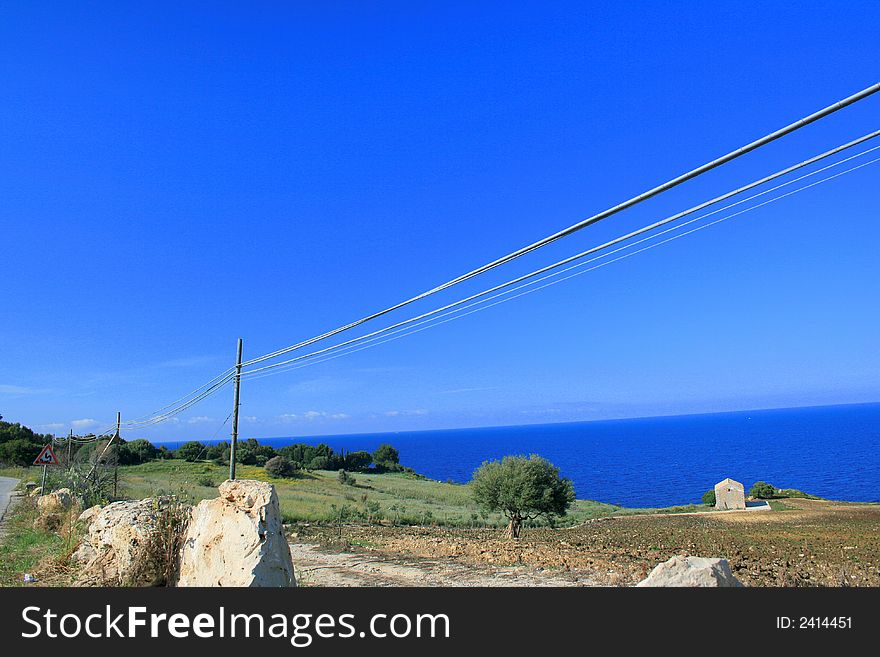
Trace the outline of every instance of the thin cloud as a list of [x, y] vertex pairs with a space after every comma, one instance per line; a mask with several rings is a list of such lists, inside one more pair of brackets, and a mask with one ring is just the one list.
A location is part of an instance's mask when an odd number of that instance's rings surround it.
[[51, 431], [59, 430], [65, 427], [64, 423], [57, 422], [55, 423], [51, 423], [40, 425], [40, 428]]
[[498, 386], [492, 386], [488, 387], [475, 387], [454, 389], [441, 391], [436, 394], [458, 394], [471, 392], [484, 391], [494, 390], [498, 389]]
[[339, 412], [335, 413], [331, 413], [323, 411], [309, 410], [302, 414], [288, 413], [277, 416], [278, 420], [283, 423], [293, 422], [302, 420], [307, 421], [313, 421], [325, 419], [336, 420], [342, 420], [350, 418], [350, 414]]
[[416, 409], [412, 410], [391, 410], [385, 412], [385, 416], [389, 417], [410, 416], [422, 416], [427, 414], [429, 412], [425, 409]]
[[98, 424], [97, 420], [90, 418], [84, 418], [71, 421], [70, 423], [72, 427], [78, 429], [82, 429], [94, 426]]
[[14, 395], [32, 395], [49, 394], [55, 391], [51, 389], [37, 388], [7, 384], [0, 384], [0, 393]]

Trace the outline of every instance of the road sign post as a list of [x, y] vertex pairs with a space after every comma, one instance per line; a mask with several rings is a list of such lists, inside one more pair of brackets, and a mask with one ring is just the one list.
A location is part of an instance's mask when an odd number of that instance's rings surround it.
[[47, 468], [50, 465], [59, 465], [59, 462], [50, 443], [45, 446], [35, 460], [33, 465], [42, 465], [41, 491], [40, 493], [41, 497], [45, 491]]

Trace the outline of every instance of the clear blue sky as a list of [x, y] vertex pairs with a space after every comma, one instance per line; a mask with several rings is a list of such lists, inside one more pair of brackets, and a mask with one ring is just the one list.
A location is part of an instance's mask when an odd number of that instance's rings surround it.
[[[0, 232], [3, 242], [0, 276], [0, 414], [45, 431], [87, 430], [162, 406], [233, 364], [236, 337], [244, 337], [245, 358], [283, 347], [405, 298], [638, 193], [878, 81], [880, 3], [869, 2], [470, 3], [400, 3], [367, 10], [357, 3], [180, 3], [10, 2], [0, 7]], [[672, 244], [443, 327], [313, 367], [246, 383], [242, 390], [243, 436], [309, 435], [537, 422], [880, 400], [879, 167], [866, 169]], [[681, 188], [586, 230], [468, 287], [468, 292], [555, 260], [880, 127], [878, 96]], [[229, 387], [172, 423], [137, 434], [154, 439], [210, 438], [231, 409]]]

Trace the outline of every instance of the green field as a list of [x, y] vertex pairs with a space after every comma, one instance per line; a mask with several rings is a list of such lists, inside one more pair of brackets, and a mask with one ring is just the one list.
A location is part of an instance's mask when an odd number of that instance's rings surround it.
[[[237, 478], [269, 481], [276, 486], [284, 519], [288, 522], [380, 522], [388, 524], [433, 524], [468, 527], [501, 526], [507, 523], [497, 514], [484, 514], [473, 501], [469, 486], [434, 481], [403, 473], [371, 474], [355, 473], [356, 486], [339, 483], [337, 472], [317, 471], [302, 473], [292, 479], [275, 479], [268, 476], [263, 468], [243, 465], [237, 468]], [[174, 494], [193, 502], [216, 496], [216, 486], [227, 478], [227, 468], [207, 462], [190, 463], [180, 460], [167, 460], [120, 468], [120, 495], [129, 498], [141, 498], [161, 494]], [[571, 525], [602, 516], [662, 511], [657, 509], [630, 509], [588, 500], [578, 500], [560, 524]], [[706, 507], [685, 506], [661, 510], [666, 512], [702, 510]]]
[[[276, 486], [285, 522], [367, 522], [408, 525], [439, 525], [463, 527], [498, 527], [507, 524], [499, 514], [486, 514], [472, 501], [470, 486], [435, 481], [405, 473], [368, 474], [355, 472], [356, 486], [341, 484], [335, 471], [302, 472], [292, 479], [270, 478], [262, 467], [238, 465], [237, 478], [269, 481]], [[207, 461], [197, 462], [170, 459], [119, 468], [119, 498], [136, 499], [166, 494], [175, 495], [192, 503], [216, 496], [218, 485], [228, 477], [228, 468]], [[633, 509], [587, 500], [577, 500], [565, 518], [557, 519], [557, 525], [577, 524], [596, 517], [657, 512], [662, 513], [706, 510], [706, 507], [691, 505], [661, 509]], [[27, 481], [39, 482], [40, 468], [4, 468], [0, 473]]]

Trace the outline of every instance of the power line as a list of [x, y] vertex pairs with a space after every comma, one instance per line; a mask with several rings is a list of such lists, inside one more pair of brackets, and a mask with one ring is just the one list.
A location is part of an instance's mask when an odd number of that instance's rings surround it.
[[189, 400], [184, 404], [179, 405], [160, 415], [155, 416], [132, 425], [128, 426], [127, 429], [142, 428], [163, 422], [179, 414], [217, 392], [231, 381], [233, 377], [226, 377], [207, 389], [199, 395]]
[[[659, 221], [552, 264], [433, 310], [347, 341], [300, 356], [245, 372], [244, 376], [252, 375], [259, 372], [303, 360], [361, 342], [439, 314], [540, 275], [645, 233], [694, 213], [816, 162], [880, 135], [880, 131], [876, 131], [796, 164]], [[880, 146], [876, 146], [796, 178], [690, 220], [675, 228], [658, 233], [646, 239], [651, 239], [664, 233], [705, 218], [820, 173], [877, 150]], [[605, 257], [620, 250], [619, 249], [599, 257]], [[632, 246], [646, 240], [640, 240], [628, 246]]]
[[186, 395], [148, 414], [140, 416], [124, 423], [125, 426], [135, 424], [140, 420], [146, 419], [159, 414], [161, 412], [187, 399], [211, 385], [225, 378], [231, 378], [233, 374], [234, 368], [229, 368], [212, 379], [205, 383]]
[[[254, 380], [275, 374], [298, 369], [318, 364], [390, 342], [467, 316], [540, 290], [668, 243], [712, 226], [834, 179], [880, 161], [880, 157], [869, 161], [733, 213], [642, 248], [589, 268], [514, 295], [508, 296], [517, 291], [534, 285], [618, 252], [676, 230], [708, 216], [704, 215], [598, 257], [490, 297], [407, 327], [397, 329], [381, 340], [376, 336], [366, 340], [367, 344], [359, 347], [335, 345], [343, 352], [296, 365], [295, 362], [317, 355], [327, 350], [307, 355], [281, 363], [251, 371]], [[490, 304], [488, 302], [501, 297], [508, 297]], [[444, 317], [449, 317], [441, 321], [435, 321]], [[471, 308], [476, 308], [467, 312], [462, 312]]]
[[246, 361], [242, 365], [247, 366], [268, 360], [348, 330], [456, 285], [538, 249], [664, 192], [750, 152], [880, 91], [880, 82], [754, 141], [742, 147], [629, 199], [529, 245], [519, 249], [404, 301], [312, 338], [265, 355]]

